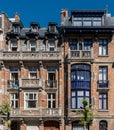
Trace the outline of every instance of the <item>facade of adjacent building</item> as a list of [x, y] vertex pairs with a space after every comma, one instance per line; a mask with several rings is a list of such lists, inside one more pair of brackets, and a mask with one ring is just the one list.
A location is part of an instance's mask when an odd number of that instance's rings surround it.
[[[92, 109], [94, 113], [94, 118], [87, 126], [87, 130], [114, 130], [114, 95], [113, 97], [114, 89], [114, 17], [105, 10], [72, 10], [70, 16], [67, 10], [61, 10], [61, 26], [58, 26], [56, 22], [49, 22], [47, 27], [43, 28], [36, 22], [31, 22], [29, 28], [24, 27], [17, 13], [14, 18], [9, 18], [3, 13], [0, 17], [0, 81], [0, 103], [5, 100], [8, 100], [12, 109], [10, 114], [11, 124], [11, 130], [83, 130], [83, 126], [78, 123], [82, 115], [76, 115], [76, 110], [79, 110], [83, 107], [82, 102], [85, 97], [92, 105]], [[1, 129], [5, 130], [7, 128], [2, 123], [4, 116], [1, 116]]]

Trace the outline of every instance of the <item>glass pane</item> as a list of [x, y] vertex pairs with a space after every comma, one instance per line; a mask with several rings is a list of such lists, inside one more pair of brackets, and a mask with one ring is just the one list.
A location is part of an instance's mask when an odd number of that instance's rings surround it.
[[76, 108], [76, 98], [72, 98], [72, 108]]
[[33, 99], [33, 94], [29, 94], [29, 99]]
[[79, 108], [83, 107], [82, 103], [83, 101], [83, 97], [78, 97], [77, 101], [78, 99], [77, 108]]
[[84, 91], [77, 91], [77, 95], [80, 96], [84, 96]]
[[74, 96], [76, 96], [76, 92], [74, 91], [72, 91], [71, 95]]

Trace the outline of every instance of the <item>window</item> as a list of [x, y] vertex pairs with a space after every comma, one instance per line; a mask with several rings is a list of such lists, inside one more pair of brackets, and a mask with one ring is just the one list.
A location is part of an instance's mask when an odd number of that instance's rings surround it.
[[34, 52], [35, 50], [36, 52], [36, 41], [30, 41], [30, 51]]
[[88, 101], [89, 103], [90, 99], [90, 66], [88, 65], [78, 64], [76, 65], [72, 65], [71, 68], [71, 108], [74, 109], [80, 109], [81, 106], [82, 108], [82, 102], [85, 97]]
[[71, 50], [77, 50], [77, 42], [79, 41], [75, 40], [73, 40], [69, 42], [70, 51]]
[[107, 121], [102, 120], [102, 121], [99, 122], [99, 130], [108, 130], [108, 126]]
[[29, 67], [29, 78], [32, 79], [36, 79], [37, 77], [37, 68], [35, 67]]
[[92, 17], [83, 17], [83, 26], [92, 26]]
[[86, 98], [88, 101], [89, 103], [90, 93], [91, 92], [84, 90], [71, 90], [71, 108], [74, 109], [79, 109], [84, 106], [82, 104], [84, 98]]
[[10, 104], [12, 108], [18, 108], [18, 93], [14, 93], [10, 94]]
[[56, 68], [53, 67], [51, 68], [52, 67], [48, 68], [48, 78], [47, 85], [52, 88], [55, 87], [56, 77]]
[[84, 50], [91, 50], [92, 42], [92, 40], [90, 39], [85, 39], [84, 42]]
[[99, 55], [107, 55], [108, 53], [108, 43], [106, 39], [103, 40], [103, 39], [99, 41]]
[[11, 50], [13, 51], [17, 51], [18, 47], [17, 41], [11, 41]]
[[101, 26], [102, 24], [102, 18], [100, 17], [93, 17], [89, 16], [91, 17], [72, 17], [73, 21], [73, 26]]
[[49, 42], [49, 51], [54, 51], [55, 45], [54, 40], [53, 42]]
[[56, 100], [55, 93], [49, 93], [48, 96], [48, 108], [56, 108]]
[[[84, 127], [83, 126], [78, 123], [80, 122], [73, 122], [72, 125], [72, 130], [84, 130]], [[89, 130], [89, 126], [87, 124], [86, 130]]]
[[107, 110], [108, 108], [108, 102], [107, 93], [100, 93], [99, 96], [99, 109], [102, 110]]
[[101, 26], [102, 20], [102, 18], [100, 17], [94, 17], [93, 20], [93, 26]]
[[10, 84], [12, 87], [13, 88], [17, 88], [19, 86], [18, 79], [18, 68], [12, 67], [10, 69]]
[[99, 69], [99, 87], [108, 87], [108, 67], [106, 66], [100, 66]]
[[49, 25], [49, 32], [56, 32], [56, 26], [55, 25], [51, 25], [50, 27]]
[[37, 93], [35, 92], [25, 92], [24, 95], [24, 108], [37, 108], [37, 99], [38, 101]]

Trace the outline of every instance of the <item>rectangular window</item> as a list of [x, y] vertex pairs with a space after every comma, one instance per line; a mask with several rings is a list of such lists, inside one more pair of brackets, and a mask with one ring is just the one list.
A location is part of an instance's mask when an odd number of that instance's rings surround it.
[[56, 98], [55, 93], [49, 93], [48, 96], [48, 108], [56, 108]]
[[29, 78], [32, 79], [36, 79], [37, 77], [37, 68], [35, 67], [29, 67]]
[[50, 67], [49, 69], [48, 67], [48, 71], [47, 75], [48, 73], [47, 78], [47, 83], [48, 87], [52, 87], [50, 88], [56, 87], [56, 68], [52, 67]]
[[25, 92], [24, 95], [24, 108], [37, 108], [37, 103], [38, 97], [36, 92]]
[[75, 91], [77, 90], [72, 90], [71, 93], [71, 108], [74, 109], [81, 109], [81, 107], [83, 107], [82, 103], [84, 98], [86, 98], [88, 101], [89, 103], [90, 97], [90, 92], [89, 91], [79, 90]]
[[30, 41], [30, 51], [34, 52], [35, 50], [36, 52], [36, 41]]
[[12, 67], [10, 69], [10, 81], [9, 81], [11, 86], [13, 87], [11, 88], [18, 88], [19, 84], [18, 77], [18, 68]]
[[18, 108], [18, 93], [11, 93], [10, 96], [10, 104], [12, 108]]
[[17, 41], [11, 41], [11, 50], [13, 51], [17, 51], [18, 46]]
[[99, 69], [99, 87], [108, 87], [108, 67], [106, 66], [100, 66]]
[[100, 17], [94, 17], [93, 20], [93, 26], [101, 26], [102, 20], [102, 18]]
[[108, 53], [108, 41], [105, 39], [103, 39], [99, 41], [99, 55], [107, 55]]
[[108, 102], [107, 93], [100, 93], [99, 96], [99, 109], [102, 110], [107, 110], [108, 108]]
[[91, 50], [92, 44], [92, 40], [90, 39], [85, 39], [84, 42], [84, 50]]
[[55, 45], [54, 41], [50, 41], [52, 42], [49, 42], [49, 51], [54, 51], [55, 49]]

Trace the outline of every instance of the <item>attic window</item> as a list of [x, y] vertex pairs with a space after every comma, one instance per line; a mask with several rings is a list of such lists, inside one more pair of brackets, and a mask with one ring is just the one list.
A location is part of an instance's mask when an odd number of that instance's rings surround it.
[[52, 25], [54, 26], [49, 26], [49, 31], [52, 32], [56, 32], [56, 26]]

